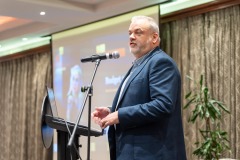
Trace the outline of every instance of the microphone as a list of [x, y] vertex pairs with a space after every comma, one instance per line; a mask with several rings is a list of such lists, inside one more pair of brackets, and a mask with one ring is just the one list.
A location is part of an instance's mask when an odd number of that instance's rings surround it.
[[99, 54], [92, 55], [91, 57], [82, 58], [81, 61], [82, 63], [89, 62], [95, 62], [97, 60], [113, 59], [116, 59], [120, 57], [120, 54], [116, 51], [115, 51], [111, 53]]

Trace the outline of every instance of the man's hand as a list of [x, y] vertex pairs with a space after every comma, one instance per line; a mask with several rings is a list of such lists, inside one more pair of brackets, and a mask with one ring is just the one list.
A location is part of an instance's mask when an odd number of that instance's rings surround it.
[[112, 113], [107, 115], [107, 116], [100, 121], [101, 127], [102, 128], [106, 128], [106, 127], [114, 124], [118, 124], [119, 122], [118, 115], [118, 111], [116, 111]]
[[101, 126], [102, 126], [101, 120], [106, 117], [106, 116], [110, 114], [110, 109], [106, 107], [96, 107], [94, 112], [92, 112], [91, 116], [95, 123]]

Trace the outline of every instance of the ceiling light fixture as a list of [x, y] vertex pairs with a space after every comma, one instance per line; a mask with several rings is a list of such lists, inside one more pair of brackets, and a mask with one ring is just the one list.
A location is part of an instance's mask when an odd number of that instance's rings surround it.
[[46, 12], [42, 11], [41, 10], [40, 15], [42, 15], [42, 16], [46, 14]]

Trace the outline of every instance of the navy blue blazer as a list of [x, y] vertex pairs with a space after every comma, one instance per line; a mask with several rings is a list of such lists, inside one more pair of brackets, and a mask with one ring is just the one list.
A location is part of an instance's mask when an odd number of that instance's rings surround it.
[[[134, 71], [126, 84], [119, 102], [116, 107], [122, 83], [115, 96], [112, 107], [112, 112], [114, 112], [117, 107], [119, 120], [120, 123], [114, 127], [113, 125], [109, 127], [108, 136], [111, 160], [186, 160], [186, 156], [182, 123], [181, 114], [181, 78], [177, 66], [170, 56], [169, 56], [158, 47], [149, 54], [144, 62], [139, 66]], [[124, 79], [130, 73], [128, 72]]]

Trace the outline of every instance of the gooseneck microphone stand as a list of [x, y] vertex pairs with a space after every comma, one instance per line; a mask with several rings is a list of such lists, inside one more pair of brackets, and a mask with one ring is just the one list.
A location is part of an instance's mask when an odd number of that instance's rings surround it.
[[72, 147], [73, 142], [76, 132], [77, 127], [79, 123], [85, 106], [87, 100], [89, 97], [89, 101], [88, 118], [88, 141], [87, 148], [88, 146], [87, 151], [87, 160], [90, 160], [90, 139], [91, 123], [91, 105], [92, 89], [92, 84], [96, 74], [96, 72], [101, 61], [102, 60], [98, 59], [95, 62], [95, 66], [94, 70], [89, 86], [85, 87], [84, 90], [86, 90], [85, 98], [84, 99], [84, 103], [83, 103], [79, 114], [76, 122], [72, 133], [67, 146], [70, 148], [71, 147]]

